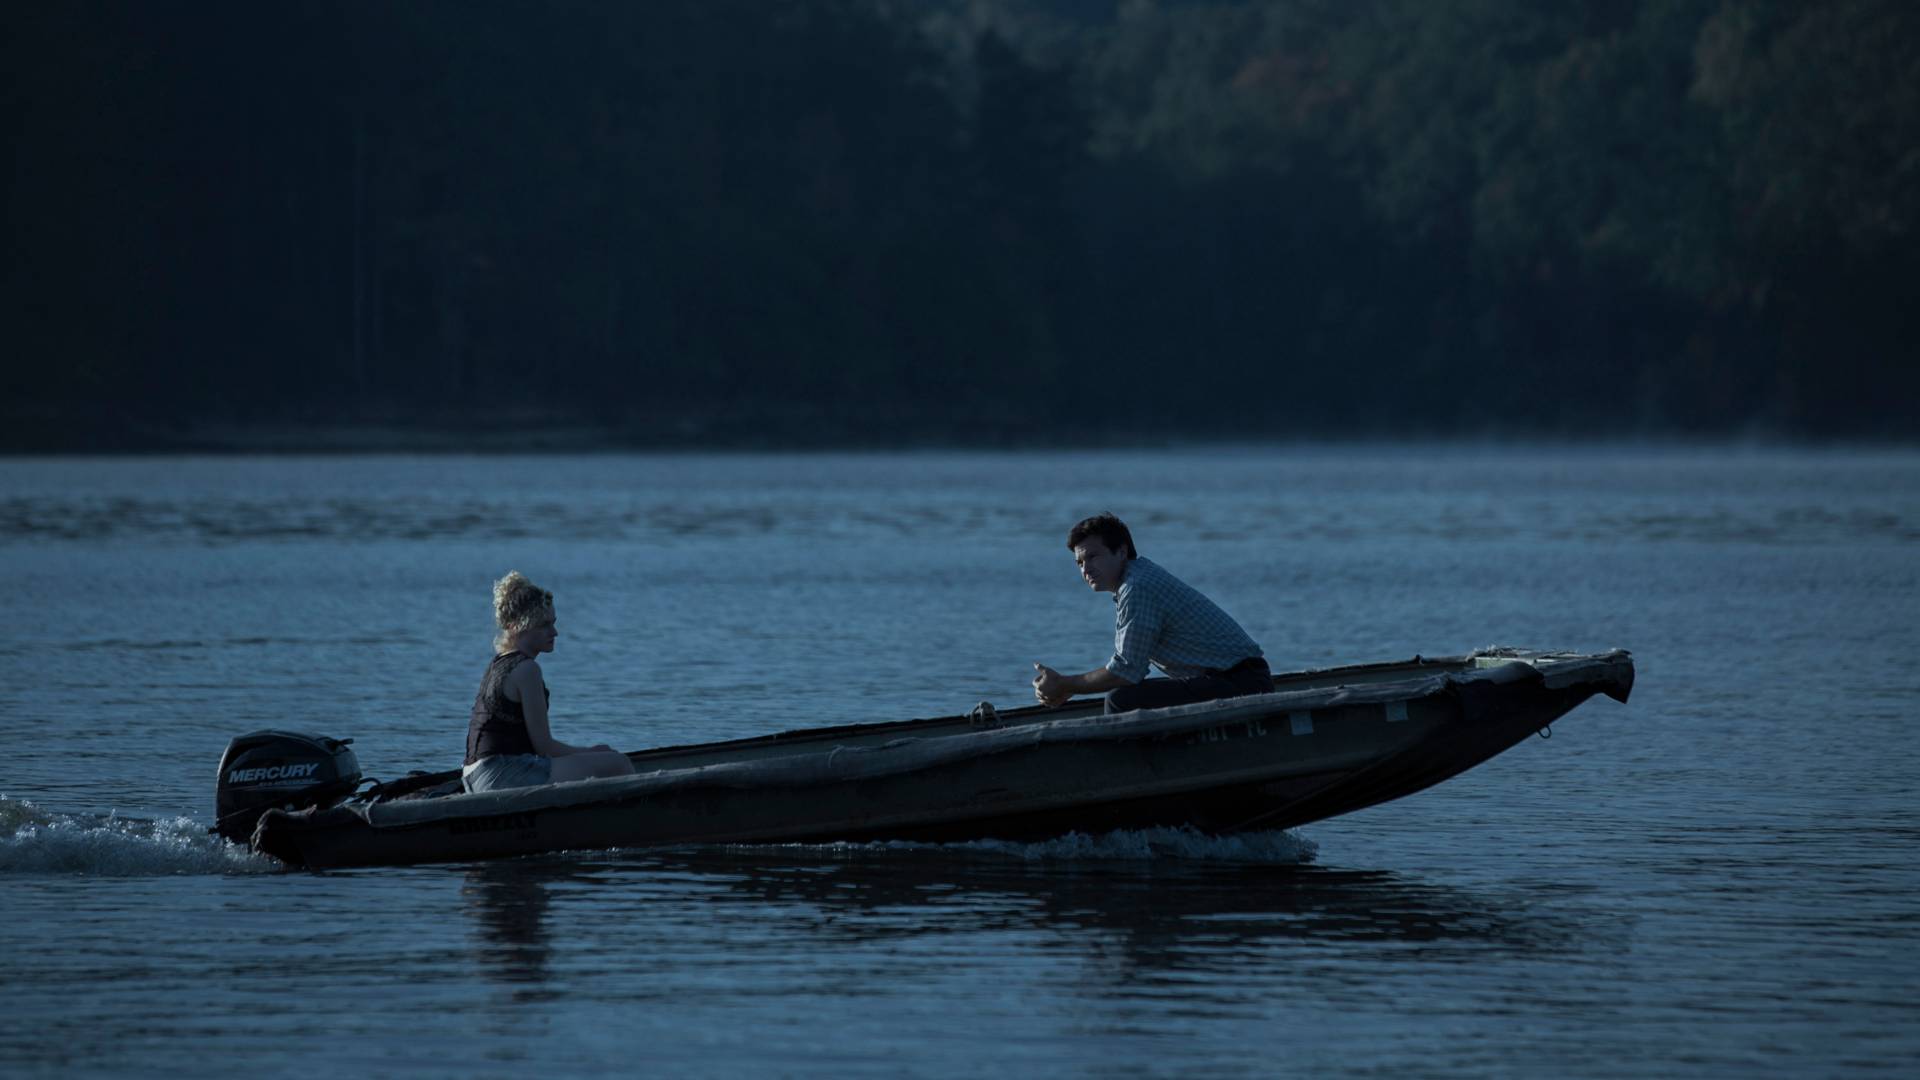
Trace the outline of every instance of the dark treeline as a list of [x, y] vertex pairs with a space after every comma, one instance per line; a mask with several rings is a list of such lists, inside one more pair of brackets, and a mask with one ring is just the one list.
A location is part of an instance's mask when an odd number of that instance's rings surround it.
[[8, 441], [14, 448], [192, 444], [212, 433], [420, 426], [507, 448], [530, 425], [634, 444], [1051, 441], [1176, 436], [1773, 434], [1912, 437], [1916, 429], [1916, 282], [1920, 282], [1920, 7], [1907, 0], [1457, 0], [1277, 0], [1231, 3], [1070, 0], [651, 0], [643, 4], [461, 0], [149, 3], [66, 0], [16, 10], [4, 45], [7, 257], [1, 311]]

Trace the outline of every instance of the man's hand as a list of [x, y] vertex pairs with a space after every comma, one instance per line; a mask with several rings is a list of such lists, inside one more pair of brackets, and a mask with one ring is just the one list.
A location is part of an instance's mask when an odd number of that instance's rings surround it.
[[1041, 704], [1051, 707], [1056, 707], [1066, 703], [1073, 695], [1073, 690], [1068, 684], [1067, 679], [1056, 671], [1036, 661], [1034, 665], [1036, 672], [1033, 682], [1036, 698]]
[[1131, 684], [1124, 678], [1103, 667], [1078, 675], [1064, 675], [1036, 661], [1034, 667], [1036, 672], [1033, 682], [1036, 698], [1041, 703], [1050, 707], [1064, 705], [1077, 694], [1099, 694]]

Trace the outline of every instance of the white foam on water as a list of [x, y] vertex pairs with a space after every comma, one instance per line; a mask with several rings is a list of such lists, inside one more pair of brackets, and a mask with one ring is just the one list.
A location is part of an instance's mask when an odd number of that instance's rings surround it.
[[81, 816], [44, 813], [27, 801], [0, 796], [0, 874], [14, 873], [95, 876], [159, 876], [179, 874], [266, 873], [280, 869], [276, 862], [207, 832], [204, 826], [185, 816], [158, 820], [121, 818], [114, 814]]
[[[159, 876], [179, 874], [271, 873], [282, 869], [278, 862], [208, 833], [203, 825], [187, 817], [152, 820], [103, 815], [48, 814], [24, 800], [0, 796], [0, 874], [65, 874], [85, 876]], [[1311, 862], [1318, 852], [1315, 842], [1292, 832], [1271, 831], [1215, 836], [1184, 828], [1154, 828], [1090, 835], [1076, 832], [1038, 842], [987, 840], [943, 844], [907, 841], [813, 844], [727, 845], [742, 850], [769, 848], [847, 853], [934, 852], [1041, 862], [1170, 861], [1297, 865]]]
[[1164, 860], [1298, 865], [1311, 862], [1317, 853], [1316, 842], [1288, 831], [1253, 832], [1217, 837], [1187, 828], [1150, 828], [1091, 835], [1075, 832], [1047, 840], [1032, 842], [989, 840], [949, 843], [902, 841], [779, 846], [861, 852], [924, 851], [981, 854], [1035, 861], [1121, 861]]

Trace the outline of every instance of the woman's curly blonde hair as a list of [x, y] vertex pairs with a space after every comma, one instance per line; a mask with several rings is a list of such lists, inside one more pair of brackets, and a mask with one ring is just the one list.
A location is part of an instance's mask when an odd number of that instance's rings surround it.
[[499, 630], [494, 642], [496, 651], [503, 651], [512, 645], [514, 637], [522, 631], [554, 620], [553, 594], [535, 585], [524, 575], [514, 569], [493, 584], [493, 602], [495, 618]]

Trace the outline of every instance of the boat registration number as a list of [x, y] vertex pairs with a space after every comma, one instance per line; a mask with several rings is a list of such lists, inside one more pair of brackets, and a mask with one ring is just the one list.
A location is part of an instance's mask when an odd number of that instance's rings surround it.
[[1196, 744], [1222, 742], [1240, 738], [1264, 736], [1267, 732], [1265, 725], [1261, 720], [1251, 720], [1241, 723], [1229, 724], [1201, 730], [1190, 735], [1187, 740], [1189, 744]]
[[502, 814], [450, 819], [447, 823], [450, 835], [458, 835], [477, 833], [528, 830], [534, 827], [535, 814], [530, 812]]

